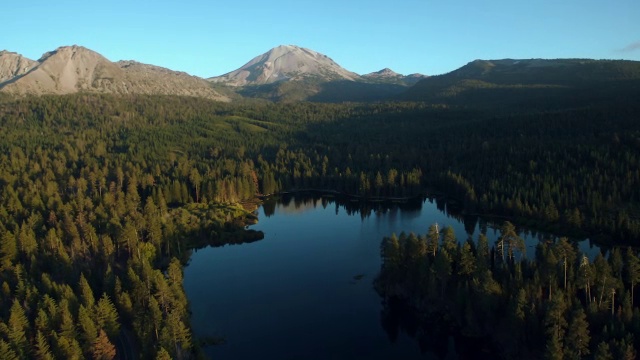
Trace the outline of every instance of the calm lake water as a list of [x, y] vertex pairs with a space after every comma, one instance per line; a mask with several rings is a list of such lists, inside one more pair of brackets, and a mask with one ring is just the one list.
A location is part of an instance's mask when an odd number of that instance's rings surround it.
[[[246, 359], [253, 358], [276, 359], [435, 359], [435, 354], [428, 352], [422, 353], [417, 342], [404, 332], [390, 336], [381, 325], [382, 300], [371, 285], [380, 269], [380, 244], [383, 237], [404, 231], [425, 234], [430, 225], [437, 222], [440, 226], [452, 226], [459, 240], [464, 242], [470, 234], [475, 241], [482, 228], [493, 243], [500, 233], [476, 218], [458, 218], [447, 212], [445, 206], [432, 200], [402, 205], [369, 204], [361, 211], [359, 202], [337, 202], [331, 198], [290, 196], [261, 207], [258, 211], [259, 223], [250, 227], [264, 232], [264, 239], [253, 243], [201, 249], [193, 253], [185, 271], [184, 284], [192, 312], [192, 325], [196, 337], [214, 336], [226, 338], [226, 344], [208, 347], [205, 351], [211, 359]], [[521, 234], [527, 242], [527, 253], [533, 257], [539, 235]], [[584, 240], [579, 249], [591, 256], [599, 250]]]

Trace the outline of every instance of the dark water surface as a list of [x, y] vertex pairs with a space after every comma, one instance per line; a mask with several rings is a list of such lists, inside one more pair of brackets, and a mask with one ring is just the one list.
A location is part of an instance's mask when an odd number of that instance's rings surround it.
[[[430, 351], [422, 352], [418, 343], [403, 331], [386, 331], [381, 324], [382, 301], [371, 284], [380, 269], [380, 244], [383, 237], [404, 231], [426, 234], [428, 227], [436, 222], [441, 226], [452, 225], [459, 240], [464, 242], [470, 234], [475, 241], [483, 227], [492, 245], [499, 233], [474, 217], [459, 220], [446, 212], [443, 205], [430, 200], [407, 205], [387, 204], [370, 204], [361, 212], [359, 202], [341, 202], [317, 197], [289, 197], [283, 201], [265, 205], [258, 210], [259, 223], [250, 227], [264, 232], [264, 239], [254, 243], [202, 249], [194, 252], [185, 271], [184, 284], [192, 312], [192, 325], [196, 337], [224, 337], [227, 343], [206, 348], [207, 355], [213, 359], [246, 359], [253, 358], [276, 359], [429, 359], [437, 358]], [[528, 256], [534, 256], [538, 236], [520, 233], [526, 239]], [[593, 254], [597, 249], [584, 240], [579, 246], [584, 253]], [[448, 356], [453, 356], [453, 340], [445, 340], [441, 347], [450, 350]]]

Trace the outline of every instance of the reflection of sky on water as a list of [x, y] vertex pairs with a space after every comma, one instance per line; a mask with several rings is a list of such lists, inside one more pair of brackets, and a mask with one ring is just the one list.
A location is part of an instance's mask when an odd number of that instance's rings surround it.
[[[330, 197], [290, 197], [282, 202], [266, 204], [258, 210], [259, 223], [250, 228], [263, 231], [266, 238], [255, 243], [204, 249], [194, 252], [185, 271], [184, 286], [190, 301], [193, 328], [197, 336], [224, 336], [228, 344], [207, 349], [210, 358], [227, 359], [263, 357], [285, 359], [289, 358], [322, 359], [330, 358], [405, 359], [429, 359], [430, 354], [421, 354], [416, 342], [404, 333], [392, 342], [380, 323], [381, 299], [371, 286], [380, 269], [380, 244], [383, 237], [404, 231], [425, 235], [430, 225], [437, 222], [442, 227], [451, 225], [459, 241], [466, 241], [469, 236], [475, 241], [482, 230], [493, 244], [499, 235], [495, 225], [473, 216], [461, 217], [449, 211], [444, 203], [429, 199], [406, 204], [382, 203], [361, 203], [357, 201], [337, 201]], [[548, 239], [548, 235], [518, 230], [527, 243], [527, 257], [533, 257], [539, 238]], [[597, 250], [584, 240], [578, 247], [592, 258]]]
[[[364, 223], [368, 223], [372, 217], [376, 228], [380, 229], [392, 227], [419, 234], [426, 234], [430, 225], [437, 222], [440, 227], [448, 226], [452, 227], [459, 241], [465, 241], [470, 237], [475, 241], [483, 231], [489, 239], [492, 246], [500, 235], [499, 224], [486, 223], [488, 221], [475, 216], [455, 215], [448, 211], [447, 205], [444, 201], [426, 198], [422, 202], [418, 208], [402, 209], [402, 203], [372, 203], [364, 205], [358, 201], [349, 200], [345, 201], [340, 201], [333, 197], [319, 196], [314, 197], [294, 196], [288, 196], [284, 203], [277, 204], [274, 210], [280, 215], [293, 214], [300, 214], [308, 211], [312, 211], [319, 207], [326, 208], [331, 205], [335, 210], [335, 214], [340, 215], [341, 211], [349, 215], [359, 215]], [[527, 248], [527, 253], [534, 254], [536, 245], [541, 241], [558, 239], [556, 235], [518, 227], [519, 234], [525, 241]], [[588, 240], [577, 239], [579, 250], [593, 259], [600, 249]]]

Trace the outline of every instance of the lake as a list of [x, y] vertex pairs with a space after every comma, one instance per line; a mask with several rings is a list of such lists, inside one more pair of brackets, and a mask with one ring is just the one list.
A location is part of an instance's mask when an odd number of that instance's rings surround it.
[[[184, 286], [191, 306], [193, 331], [196, 337], [223, 337], [225, 344], [207, 347], [204, 352], [212, 359], [241, 359], [256, 358], [279, 359], [352, 359], [356, 358], [379, 359], [436, 359], [434, 353], [422, 352], [417, 342], [404, 332], [389, 335], [381, 324], [382, 301], [371, 284], [381, 268], [380, 244], [383, 237], [404, 231], [425, 234], [430, 225], [437, 222], [440, 226], [452, 226], [459, 241], [465, 241], [470, 234], [475, 241], [482, 228], [493, 243], [500, 233], [491, 226], [476, 217], [453, 216], [444, 203], [429, 199], [406, 204], [362, 203], [350, 201], [338, 201], [331, 197], [291, 195], [265, 204], [258, 211], [259, 222], [249, 228], [264, 231], [264, 240], [247, 244], [202, 249], [194, 251], [184, 273]], [[521, 233], [527, 244], [527, 254], [533, 257], [540, 234]], [[599, 249], [582, 240], [579, 249], [592, 257]], [[453, 340], [446, 346], [453, 352]]]

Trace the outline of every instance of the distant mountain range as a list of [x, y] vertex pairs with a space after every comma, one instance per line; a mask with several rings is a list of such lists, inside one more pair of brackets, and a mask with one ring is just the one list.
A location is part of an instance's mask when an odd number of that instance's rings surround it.
[[159, 67], [130, 61], [111, 62], [98, 53], [80, 46], [65, 46], [44, 54], [37, 62], [3, 50], [0, 54], [0, 91], [17, 95], [68, 94], [84, 91], [88, 92], [122, 94], [154, 94], [194, 96], [224, 101], [229, 101], [228, 97], [219, 93], [212, 88], [210, 83], [201, 78]]
[[282, 45], [254, 58], [238, 69], [223, 75], [206, 79], [152, 65], [131, 61], [111, 62], [98, 53], [80, 46], [64, 46], [44, 54], [37, 62], [12, 52], [0, 51], [0, 92], [19, 95], [66, 94], [80, 92], [123, 94], [155, 94], [192, 96], [224, 101], [231, 101], [240, 97], [261, 98], [276, 101], [309, 101], [326, 102], [402, 100], [449, 104], [496, 106], [509, 103], [544, 102], [553, 99], [596, 99], [621, 93], [636, 93], [640, 76], [640, 62], [616, 60], [560, 59], [553, 60], [531, 59], [476, 60], [450, 73], [430, 77], [419, 74], [401, 75], [387, 68], [368, 74], [360, 75], [343, 68], [330, 58], [312, 50], [292, 45]]
[[312, 50], [292, 45], [281, 45], [270, 50], [263, 54], [256, 57], [238, 69], [221, 76], [209, 78], [209, 81], [235, 87], [242, 87], [238, 92], [245, 96], [263, 98], [276, 101], [298, 101], [302, 100], [321, 101], [362, 101], [381, 100], [400, 94], [409, 86], [414, 84], [425, 76], [418, 74], [406, 76], [398, 74], [387, 68], [380, 71], [362, 76], [343, 68], [327, 56]]
[[584, 103], [637, 94], [640, 90], [640, 61], [614, 60], [568, 59], [503, 59], [501, 60], [475, 60], [460, 68], [449, 73], [423, 79], [398, 97], [404, 100], [415, 100], [440, 103], [456, 103], [460, 104], [493, 106], [513, 103], [534, 105], [538, 104], [551, 104], [560, 101], [564, 104], [568, 102]]
[[405, 77], [387, 68], [380, 71], [361, 76], [343, 68], [327, 56], [306, 48], [290, 45], [282, 45], [272, 49], [265, 53], [254, 58], [243, 66], [236, 70], [221, 76], [209, 78], [208, 81], [234, 86], [254, 86], [289, 81], [301, 81], [310, 80], [316, 82], [348, 81], [363, 82], [396, 83], [408, 85], [413, 84], [425, 76], [416, 73]]

